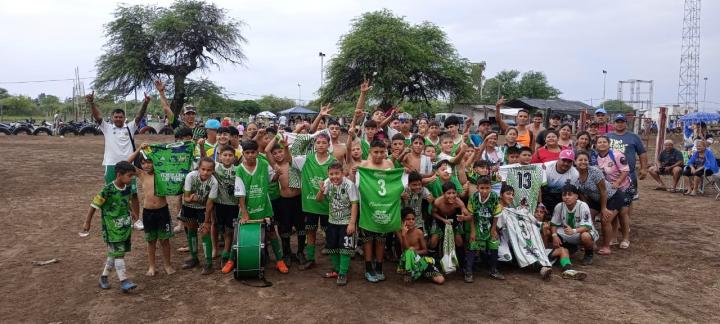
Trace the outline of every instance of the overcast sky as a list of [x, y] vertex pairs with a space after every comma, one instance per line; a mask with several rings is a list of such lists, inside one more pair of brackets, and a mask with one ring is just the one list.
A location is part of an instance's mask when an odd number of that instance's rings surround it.
[[[230, 96], [237, 99], [254, 99], [265, 93], [296, 99], [300, 82], [303, 100], [314, 98], [320, 82], [320, 50], [329, 58], [336, 53], [338, 38], [349, 30], [351, 20], [364, 12], [386, 8], [414, 23], [430, 21], [441, 27], [462, 56], [474, 62], [486, 61], [489, 77], [504, 69], [544, 71], [552, 85], [560, 89], [564, 98], [596, 103], [603, 97], [603, 69], [608, 70], [606, 98], [617, 98], [617, 80], [638, 79], [655, 81], [654, 104], [674, 104], [677, 100], [683, 6], [683, 0], [536, 1], [532, 0], [474, 1], [215, 1], [219, 6], [228, 9], [230, 16], [247, 23], [243, 30], [248, 42], [244, 49], [248, 60], [244, 66], [226, 65], [203, 74], [225, 88]], [[0, 1], [0, 63], [0, 86], [15, 94], [34, 96], [41, 92], [68, 98], [72, 93], [72, 82], [12, 83], [7, 82], [72, 78], [75, 66], [79, 66], [81, 77], [95, 77], [95, 60], [103, 51], [103, 25], [110, 20], [118, 2], [97, 0], [32, 0], [18, 1]], [[720, 14], [720, 1], [704, 1], [701, 16], [701, 77], [698, 100], [703, 101], [703, 77], [708, 76], [707, 108], [720, 108], [720, 21], [712, 18]], [[157, 5], [168, 5], [171, 1], [157, 1]], [[143, 1], [128, 0], [124, 3], [148, 3]], [[92, 80], [85, 80], [87, 90]]]

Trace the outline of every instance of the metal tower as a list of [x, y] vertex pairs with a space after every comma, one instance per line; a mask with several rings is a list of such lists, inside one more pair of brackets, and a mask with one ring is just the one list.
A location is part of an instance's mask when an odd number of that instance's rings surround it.
[[682, 34], [682, 41], [680, 67], [678, 95], [678, 104], [685, 107], [689, 111], [698, 111], [699, 63], [700, 31], [700, 18], [701, 0], [685, 0], [684, 7], [684, 14]]

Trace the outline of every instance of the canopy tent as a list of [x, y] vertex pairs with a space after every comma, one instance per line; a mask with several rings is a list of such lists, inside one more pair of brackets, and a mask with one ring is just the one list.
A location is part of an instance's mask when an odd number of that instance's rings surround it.
[[257, 114], [256, 117], [263, 118], [273, 119], [276, 118], [276, 115], [273, 113], [269, 111], [264, 111]]
[[684, 122], [698, 123], [703, 122], [707, 123], [716, 122], [720, 121], [720, 114], [716, 113], [704, 112], [694, 112], [696, 113], [691, 113], [681, 117], [679, 119]]
[[319, 113], [317, 112], [301, 106], [297, 106], [291, 108], [280, 111], [278, 114], [283, 115], [293, 116], [298, 115], [316, 115]]

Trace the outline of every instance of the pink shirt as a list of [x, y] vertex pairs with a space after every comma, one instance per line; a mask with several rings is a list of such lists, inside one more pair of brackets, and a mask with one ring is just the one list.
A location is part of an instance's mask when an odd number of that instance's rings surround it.
[[614, 131], [614, 128], [612, 124], [607, 124], [603, 125], [598, 125], [598, 133], [601, 135], [605, 135]]
[[[630, 170], [624, 154], [616, 151], [613, 151], [614, 160], [609, 152], [604, 158], [598, 154], [597, 158], [597, 162], [598, 166], [603, 172], [605, 176], [606, 180], [612, 183], [616, 181], [620, 176], [622, 172], [629, 172]], [[621, 184], [620, 188], [624, 190], [628, 189], [630, 186], [630, 178], [628, 175]]]

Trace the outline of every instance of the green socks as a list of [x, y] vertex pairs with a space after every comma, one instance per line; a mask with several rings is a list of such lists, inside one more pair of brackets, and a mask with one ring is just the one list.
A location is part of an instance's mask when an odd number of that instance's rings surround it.
[[349, 255], [343, 255], [345, 254], [337, 256], [339, 257], [339, 274], [344, 275], [348, 274], [351, 258]]
[[204, 235], [202, 238], [202, 242], [203, 246], [204, 254], [206, 261], [206, 265], [211, 265], [212, 263], [212, 252], [213, 250], [212, 243], [210, 235]]
[[564, 258], [560, 258], [560, 263], [561, 269], [566, 270], [566, 269], [571, 263], [570, 259], [567, 257], [562, 257]]
[[271, 238], [271, 243], [275, 258], [276, 261], [278, 261], [282, 260], [283, 254], [282, 252], [280, 243], [278, 239], [277, 238], [273, 238], [272, 240]]
[[340, 267], [340, 256], [336, 254], [332, 254], [330, 255], [333, 267], [332, 270], [335, 271], [339, 271]]
[[315, 245], [313, 244], [307, 244], [305, 248], [307, 261], [308, 260], [311, 261], [315, 261]]
[[197, 234], [197, 229], [188, 229], [186, 235], [188, 242], [188, 246], [192, 259], [196, 260], [198, 259], [198, 255]]
[[228, 251], [223, 251], [222, 253], [222, 257], [225, 259], [229, 259], [230, 257], [230, 252]]

